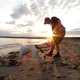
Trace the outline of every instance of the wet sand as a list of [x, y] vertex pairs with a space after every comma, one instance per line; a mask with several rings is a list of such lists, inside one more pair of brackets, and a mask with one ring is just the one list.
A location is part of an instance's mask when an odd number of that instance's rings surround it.
[[[64, 64], [65, 62], [65, 65], [57, 64], [59, 63], [53, 64], [48, 64], [50, 65], [46, 64], [42, 65], [43, 64], [39, 64], [39, 60], [37, 58], [35, 59], [31, 58], [27, 61], [26, 62], [25, 64], [21, 64], [20, 66], [4, 67], [0, 67], [0, 76], [5, 76], [7, 77], [3, 80], [80, 80], [80, 64], [79, 66], [80, 62], [80, 57], [79, 59], [80, 53], [80, 49], [79, 51], [80, 47], [80, 38], [76, 39], [67, 38], [66, 40], [65, 38], [61, 44], [62, 44], [60, 47], [60, 51], [62, 58]], [[74, 66], [78, 65], [78, 67], [77, 68]]]

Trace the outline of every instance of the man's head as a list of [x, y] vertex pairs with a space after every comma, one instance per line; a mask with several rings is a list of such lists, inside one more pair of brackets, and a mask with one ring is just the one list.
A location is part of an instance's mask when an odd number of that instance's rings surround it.
[[54, 16], [55, 17], [51, 17], [51, 24], [54, 24], [61, 23], [61, 20], [58, 18]]
[[46, 17], [44, 21], [44, 24], [50, 24], [51, 22], [50, 18], [48, 17]]

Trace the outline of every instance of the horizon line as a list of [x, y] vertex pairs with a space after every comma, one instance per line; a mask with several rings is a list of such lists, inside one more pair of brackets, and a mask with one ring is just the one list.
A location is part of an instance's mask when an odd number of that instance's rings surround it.
[[29, 36], [31, 37], [25, 37], [21, 36], [23, 37], [18, 36], [20, 37], [16, 36], [0, 36], [0, 38], [19, 38], [30, 39], [47, 39], [49, 37], [38, 37], [40, 36], [33, 37]]
[[[47, 39], [49, 37], [43, 37], [37, 36], [31, 37], [33, 36], [28, 37], [30, 36], [26, 37], [22, 36], [23, 37], [19, 36], [20, 37], [16, 36], [0, 36], [0, 38], [15, 38], [19, 39], [17, 38], [21, 39], [19, 38], [30, 39]], [[65, 38], [80, 38], [80, 36], [66, 36], [65, 34]]]

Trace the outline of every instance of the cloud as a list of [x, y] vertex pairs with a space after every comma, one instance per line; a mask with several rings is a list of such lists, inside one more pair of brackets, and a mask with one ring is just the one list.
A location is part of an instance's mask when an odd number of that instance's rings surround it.
[[30, 13], [29, 9], [27, 8], [25, 4], [23, 5], [21, 5], [15, 8], [14, 9], [12, 14], [11, 15], [12, 18], [15, 19], [19, 18], [23, 15], [25, 14], [26, 15]]
[[9, 36], [12, 34], [8, 31], [1, 31], [0, 29], [0, 36], [7, 36], [5, 35]]
[[14, 19], [13, 21], [6, 22], [6, 24], [15, 24], [15, 23]]
[[55, 1], [57, 0], [49, 0], [49, 5], [53, 8], [54, 8], [57, 2]]
[[40, 7], [44, 7], [45, 4], [45, 0], [37, 0], [38, 3]]
[[[47, 16], [52, 17], [50, 16], [55, 16], [59, 17], [62, 21], [64, 25], [67, 29], [68, 30], [73, 29], [80, 26], [80, 20], [79, 16], [80, 12], [80, 0], [57, 0], [59, 1], [53, 0], [2, 0], [2, 1], [0, 0], [0, 22], [10, 24], [22, 26], [34, 26], [34, 23], [37, 23], [39, 20], [42, 24], [43, 23], [44, 17]], [[29, 15], [30, 17], [27, 16]]]
[[34, 14], [35, 16], [36, 14], [36, 16], [40, 14], [39, 8], [36, 4], [35, 2], [33, 3], [32, 3], [30, 7], [31, 7], [31, 9]]
[[80, 34], [80, 28], [76, 28], [71, 30], [72, 31], [79, 31]]

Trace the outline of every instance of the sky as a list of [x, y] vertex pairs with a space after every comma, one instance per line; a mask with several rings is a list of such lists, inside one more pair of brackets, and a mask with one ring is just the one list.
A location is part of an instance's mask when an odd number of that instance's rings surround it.
[[[67, 31], [73, 30], [77, 31], [77, 29], [80, 30], [80, 16], [79, 18], [80, 14], [80, 0], [0, 0], [0, 36], [7, 35], [13, 35], [18, 34], [18, 36], [20, 35], [24, 35], [25, 37], [26, 32], [29, 32], [30, 35], [27, 36], [29, 36], [33, 34], [36, 31], [41, 29], [41, 30], [44, 28], [40, 27], [45, 25], [42, 25], [44, 21], [44, 18], [47, 16], [51, 18], [52, 16], [56, 16], [60, 18]], [[45, 28], [43, 32], [44, 34], [45, 30]], [[33, 33], [30, 32], [31, 30]]]

